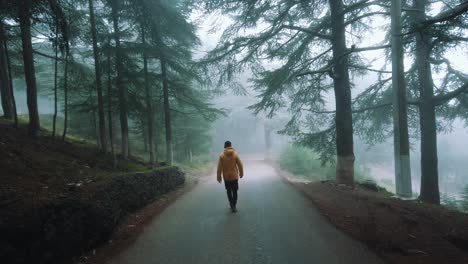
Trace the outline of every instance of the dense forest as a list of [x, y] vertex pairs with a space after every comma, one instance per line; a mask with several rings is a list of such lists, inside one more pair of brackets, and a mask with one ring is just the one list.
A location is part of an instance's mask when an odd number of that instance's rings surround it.
[[[454, 120], [466, 120], [468, 83], [467, 73], [453, 66], [447, 55], [456, 51], [466, 58], [467, 42], [467, 1], [415, 1], [325, 0], [231, 1], [105, 0], [71, 1], [67, 0], [15, 1], [1, 0], [0, 20], [0, 76], [3, 116], [16, 126], [26, 119], [30, 137], [35, 137], [45, 125], [55, 140], [66, 140], [69, 134], [95, 141], [101, 150], [127, 158], [131, 155], [144, 156], [152, 165], [161, 160], [170, 165], [174, 159], [185, 160], [210, 151], [210, 123], [226, 112], [212, 104], [214, 97], [229, 89], [242, 94], [242, 85], [236, 82], [236, 76], [249, 70], [259, 100], [250, 107], [255, 113], [264, 113], [274, 121], [278, 112], [287, 111], [291, 117], [287, 123], [277, 130], [318, 153], [322, 163], [336, 162], [336, 181], [345, 184], [354, 184], [354, 135], [371, 144], [393, 136], [394, 146], [396, 190], [398, 195], [412, 197], [409, 149], [411, 137], [420, 138], [421, 168], [420, 200], [430, 203], [440, 204], [438, 166], [437, 133], [447, 129]], [[232, 22], [225, 29], [218, 45], [199, 60], [195, 60], [193, 54], [200, 42], [196, 34], [196, 23], [190, 17], [195, 9], [205, 14], [220, 13]], [[53, 100], [53, 115], [42, 115], [37, 95], [46, 95]], [[15, 92], [21, 88], [26, 90], [27, 112], [19, 114]], [[373, 74], [372, 83], [357, 93], [351, 92], [357, 78]], [[364, 39], [375, 31], [372, 21], [381, 21], [382, 39]], [[379, 61], [370, 60], [368, 53], [376, 50], [385, 55]], [[333, 92], [334, 102], [326, 102], [325, 95]]]
[[[56, 140], [65, 140], [70, 135], [95, 141], [102, 151], [120, 155], [124, 158], [134, 155], [145, 156], [153, 165], [157, 160], [171, 164], [173, 159], [185, 160], [208, 151], [207, 143], [210, 131], [206, 129], [214, 119], [223, 112], [213, 107], [209, 101], [214, 93], [207, 89], [204, 76], [196, 70], [192, 54], [199, 41], [195, 33], [195, 26], [187, 20], [192, 4], [185, 1], [65, 1], [1, 1], [1, 57], [2, 105], [5, 118], [14, 120], [17, 127], [19, 120], [27, 119], [29, 135], [35, 138], [42, 127], [47, 128]], [[17, 101], [14, 94], [17, 87], [27, 91], [27, 113], [17, 114]], [[38, 94], [53, 99], [53, 115], [41, 115], [41, 106], [38, 102]]]

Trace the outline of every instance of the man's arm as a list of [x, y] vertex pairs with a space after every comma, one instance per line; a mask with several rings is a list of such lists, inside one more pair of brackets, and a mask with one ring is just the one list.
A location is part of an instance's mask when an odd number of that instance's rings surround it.
[[239, 172], [239, 176], [242, 178], [244, 174], [243, 165], [241, 161], [239, 156], [237, 154], [236, 161]]
[[221, 182], [222, 166], [222, 164], [221, 157], [219, 157], [217, 168], [217, 181], [220, 182]]

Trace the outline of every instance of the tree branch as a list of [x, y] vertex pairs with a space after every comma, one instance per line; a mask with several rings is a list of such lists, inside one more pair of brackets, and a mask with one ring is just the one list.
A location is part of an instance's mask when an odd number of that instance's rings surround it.
[[438, 95], [433, 97], [433, 103], [436, 105], [441, 105], [446, 102], [458, 96], [463, 93], [468, 93], [468, 83], [465, 83], [465, 84], [453, 91], [449, 92], [445, 94]]
[[281, 28], [283, 28], [300, 31], [316, 37], [322, 38], [324, 39], [331, 40], [331, 36], [329, 35], [319, 33], [316, 31], [310, 29], [297, 26], [291, 25], [282, 25]]
[[442, 12], [437, 15], [422, 22], [423, 27], [427, 27], [432, 25], [438, 23], [450, 20], [455, 18], [458, 16], [463, 14], [468, 11], [468, 1], [464, 1], [466, 2], [462, 3], [455, 7], [448, 10]]
[[309, 75], [320, 74], [326, 73], [330, 71], [332, 67], [333, 66], [329, 65], [327, 66], [322, 68], [318, 70], [312, 71], [308, 71], [300, 73], [294, 75], [294, 77], [300, 77], [305, 75]]
[[391, 48], [391, 45], [389, 44], [385, 45], [377, 46], [363, 47], [359, 48], [353, 47], [349, 50], [350, 53], [355, 52], [360, 52], [376, 50]]
[[457, 88], [457, 89], [447, 93], [438, 95], [433, 97], [432, 99], [434, 104], [439, 105], [440, 105], [458, 96], [463, 93], [468, 93], [468, 76], [465, 74], [454, 69], [452, 67], [449, 61], [445, 58], [442, 59], [438, 61], [434, 61], [434, 63], [445, 63], [447, 66], [448, 71], [453, 74], [464, 83], [461, 87]]
[[360, 69], [373, 72], [382, 73], [392, 73], [392, 71], [388, 71], [375, 69], [369, 68], [365, 66], [350, 64], [349, 67], [352, 68]]
[[[364, 112], [370, 110], [374, 110], [380, 108], [387, 107], [392, 105], [392, 103], [385, 103], [377, 105], [352, 110], [352, 113], [359, 113]], [[318, 111], [310, 109], [306, 109], [302, 108], [301, 110], [303, 110], [314, 113], [321, 114], [333, 114], [337, 112], [335, 110], [323, 111]]]
[[[43, 57], [55, 60], [56, 59], [55, 56], [49, 55], [36, 50], [33, 50], [33, 54], [34, 53]], [[64, 62], [65, 60], [66, 59], [60, 58], [56, 58], [60, 61]]]
[[353, 19], [346, 21], [345, 20], [344, 26], [347, 26], [361, 19], [372, 16], [377, 15], [390, 15], [390, 13], [389, 12], [385, 12], [379, 11], [377, 12], [371, 12], [363, 14], [359, 16], [353, 18]]

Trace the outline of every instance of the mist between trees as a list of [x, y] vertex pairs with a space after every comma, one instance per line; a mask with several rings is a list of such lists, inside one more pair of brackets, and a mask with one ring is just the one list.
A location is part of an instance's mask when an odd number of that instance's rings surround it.
[[[95, 141], [102, 151], [129, 157], [138, 154], [156, 165], [160, 162], [190, 161], [197, 157], [209, 158], [223, 139], [233, 136], [246, 151], [254, 153], [261, 149], [270, 157], [274, 145], [287, 146], [286, 139], [312, 150], [322, 164], [335, 164], [334, 177], [338, 183], [352, 185], [355, 180], [355, 161], [365, 160], [370, 152], [356, 150], [383, 142], [394, 151], [385, 161], [393, 160], [396, 194], [409, 198], [417, 193], [423, 202], [440, 204], [440, 190], [450, 182], [450, 177], [439, 177], [439, 166], [449, 152], [440, 145], [440, 133], [449, 132], [455, 121], [457, 130], [463, 130], [468, 116], [468, 74], [459, 67], [467, 64], [467, 3], [456, 0], [441, 1], [317, 0], [302, 1], [164, 0], [40, 0], [1, 1], [0, 25], [0, 84], [4, 117], [17, 123], [28, 122], [29, 135], [36, 137], [42, 125], [56, 140], [66, 140], [68, 135]], [[207, 16], [215, 16], [222, 21], [222, 33], [214, 46], [204, 55], [199, 52], [213, 36], [202, 26]], [[241, 105], [231, 104], [228, 95], [244, 96]], [[457, 172], [453, 182], [466, 183], [464, 172]], [[245, 107], [258, 116], [250, 117]], [[244, 113], [249, 121], [242, 121]], [[415, 173], [421, 180], [414, 181]], [[200, 17], [192, 19], [196, 12]]]

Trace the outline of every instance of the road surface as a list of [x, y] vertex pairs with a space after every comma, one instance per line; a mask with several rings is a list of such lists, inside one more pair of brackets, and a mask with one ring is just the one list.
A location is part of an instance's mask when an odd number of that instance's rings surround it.
[[352, 239], [335, 228], [322, 216], [309, 200], [278, 176], [272, 167], [260, 161], [246, 161], [245, 166], [245, 176], [239, 183], [238, 213], [230, 213], [223, 183], [218, 185], [213, 174], [212, 180], [200, 184], [191, 191], [180, 198], [166, 209], [149, 224], [135, 243], [109, 261], [108, 264], [213, 264], [246, 263], [259, 264], [268, 263], [289, 264], [314, 263], [321, 264], [350, 263], [383, 263], [380, 259], [362, 244]]

